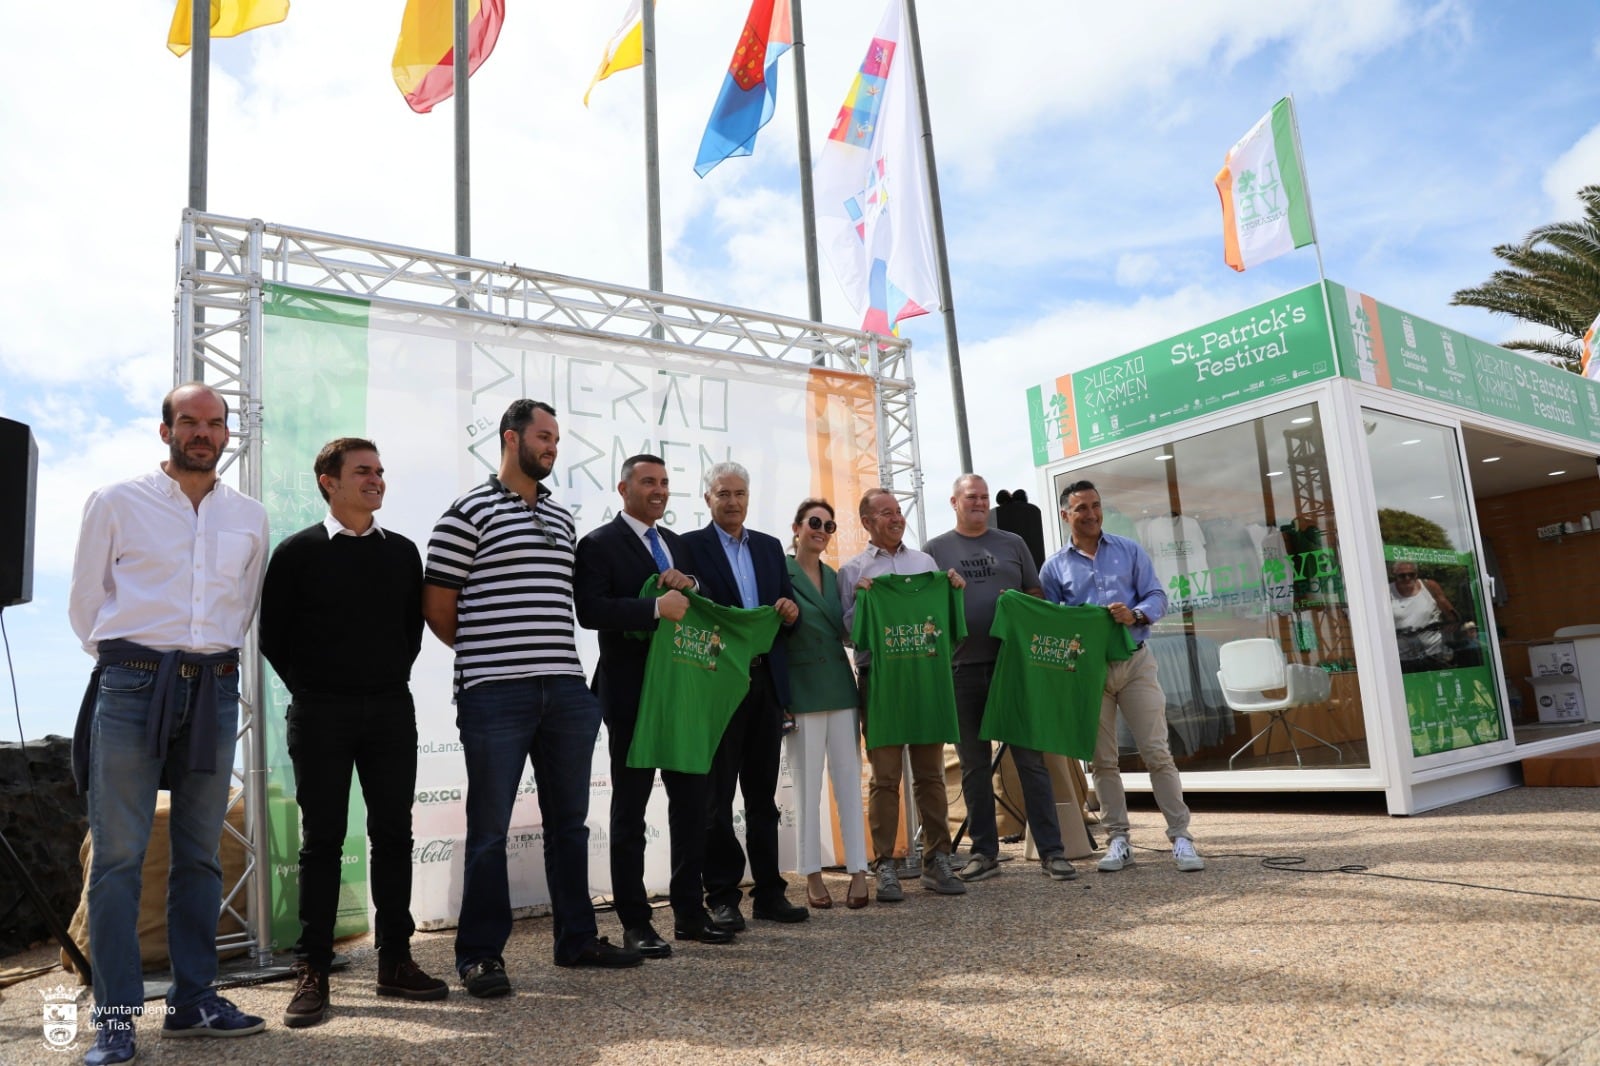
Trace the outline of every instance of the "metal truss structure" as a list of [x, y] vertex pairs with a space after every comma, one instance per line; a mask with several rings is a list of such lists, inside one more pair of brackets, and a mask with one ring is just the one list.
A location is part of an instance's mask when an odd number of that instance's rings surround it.
[[[408, 315], [420, 324], [500, 330], [508, 326], [598, 338], [691, 355], [820, 368], [866, 374], [873, 381], [879, 483], [896, 495], [919, 542], [926, 538], [910, 347], [901, 339], [470, 258], [191, 210], [184, 211], [178, 239], [173, 383], [202, 380], [226, 396], [239, 421], [224, 467], [236, 464], [240, 491], [261, 497], [263, 287], [277, 284], [337, 296], [356, 296]], [[244, 741], [245, 871], [238, 884], [224, 885], [223, 907], [246, 931], [219, 940], [219, 948], [249, 947], [262, 966], [270, 965], [270, 874], [267, 845], [265, 736], [258, 718], [261, 683], [259, 656], [245, 656], [239, 734]]]

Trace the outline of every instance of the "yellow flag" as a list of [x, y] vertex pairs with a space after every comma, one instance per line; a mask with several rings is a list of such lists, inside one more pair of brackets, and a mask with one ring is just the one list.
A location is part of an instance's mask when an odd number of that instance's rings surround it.
[[608, 42], [601, 64], [584, 96], [584, 106], [588, 106], [589, 96], [595, 86], [613, 74], [642, 64], [642, 0], [630, 0], [630, 5], [619, 28]]
[[[210, 37], [232, 37], [258, 27], [283, 21], [289, 12], [289, 0], [210, 0]], [[168, 47], [175, 55], [182, 56], [189, 52], [192, 21], [191, 0], [178, 0], [169, 30]]]

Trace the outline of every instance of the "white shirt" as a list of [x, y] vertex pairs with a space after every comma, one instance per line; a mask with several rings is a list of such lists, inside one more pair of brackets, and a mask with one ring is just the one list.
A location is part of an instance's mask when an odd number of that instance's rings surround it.
[[69, 619], [86, 652], [95, 656], [100, 640], [126, 639], [160, 651], [218, 652], [242, 647], [258, 603], [269, 542], [268, 519], [263, 505], [218, 481], [196, 510], [175, 480], [159, 469], [94, 491], [87, 500], [75, 555], [69, 600]]
[[386, 536], [374, 515], [370, 524], [366, 531], [359, 533], [345, 526], [330, 510], [323, 522], [324, 527], [330, 539], [341, 535], [359, 537], [367, 536], [376, 533], [381, 536]]
[[[624, 511], [620, 515], [638, 537], [648, 552], [651, 551], [650, 541], [646, 534], [649, 529], [656, 528], [646, 524]], [[668, 560], [669, 564], [676, 565], [671, 552], [664, 537], [660, 537], [658, 531], [658, 539], [662, 551]], [[651, 553], [653, 559], [655, 554]]]

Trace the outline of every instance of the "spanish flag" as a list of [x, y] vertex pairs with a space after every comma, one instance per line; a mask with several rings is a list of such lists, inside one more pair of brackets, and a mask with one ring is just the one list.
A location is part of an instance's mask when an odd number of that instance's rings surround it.
[[[261, 26], [282, 22], [288, 16], [289, 0], [210, 0], [210, 37], [233, 37]], [[192, 8], [190, 0], [178, 0], [169, 29], [168, 49], [178, 56], [184, 56], [191, 48]]]
[[[452, 0], [407, 0], [392, 63], [394, 81], [413, 111], [425, 113], [454, 94], [454, 5]], [[504, 20], [504, 0], [468, 0], [468, 75], [474, 73], [493, 50]]]

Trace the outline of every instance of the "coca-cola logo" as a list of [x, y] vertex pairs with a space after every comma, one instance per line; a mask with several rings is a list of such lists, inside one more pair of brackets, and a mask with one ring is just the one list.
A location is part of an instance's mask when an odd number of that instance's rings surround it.
[[447, 838], [427, 841], [413, 848], [412, 859], [414, 864], [445, 863], [452, 861], [454, 840]]
[[460, 788], [441, 788], [443, 789], [424, 790], [416, 793], [415, 802], [422, 805], [451, 802], [460, 802], [464, 796]]

